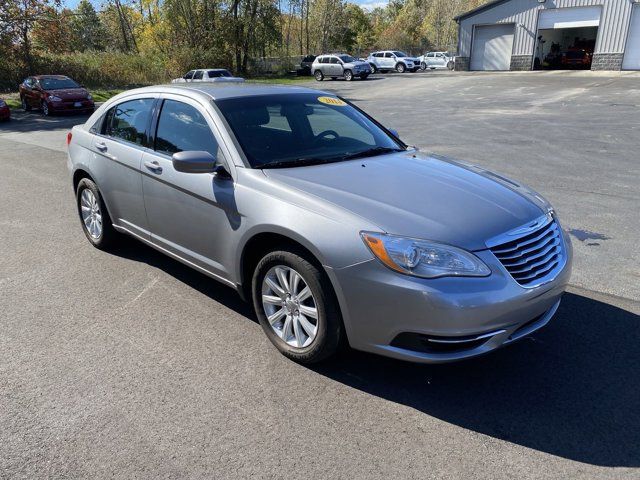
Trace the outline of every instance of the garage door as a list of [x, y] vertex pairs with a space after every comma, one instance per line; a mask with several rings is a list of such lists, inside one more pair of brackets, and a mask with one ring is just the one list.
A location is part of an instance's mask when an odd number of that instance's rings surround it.
[[595, 27], [599, 26], [602, 7], [583, 7], [581, 8], [566, 8], [541, 10], [538, 25], [538, 30], [547, 29], [575, 28], [584, 27]]
[[509, 70], [513, 46], [514, 28], [513, 24], [505, 25], [476, 26], [474, 32], [471, 62], [470, 66], [472, 70]]
[[640, 6], [634, 6], [632, 13], [632, 18], [626, 44], [623, 64], [622, 68], [626, 70], [640, 70]]

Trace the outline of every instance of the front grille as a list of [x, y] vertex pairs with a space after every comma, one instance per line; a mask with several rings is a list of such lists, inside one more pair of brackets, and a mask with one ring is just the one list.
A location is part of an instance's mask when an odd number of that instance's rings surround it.
[[554, 274], [557, 267], [561, 265], [564, 259], [564, 248], [559, 226], [553, 218], [549, 217], [550, 221], [538, 229], [514, 240], [491, 247], [492, 252], [516, 281], [523, 286], [532, 286]]

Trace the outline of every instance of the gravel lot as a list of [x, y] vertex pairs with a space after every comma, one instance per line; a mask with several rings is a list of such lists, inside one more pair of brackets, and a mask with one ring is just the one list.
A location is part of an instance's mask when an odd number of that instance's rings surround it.
[[638, 131], [640, 88], [637, 75], [576, 73], [468, 74], [432, 72], [384, 76], [365, 82], [326, 82], [308, 85], [333, 91], [355, 101], [410, 142], [430, 151], [469, 160], [528, 183], [552, 200], [573, 237], [576, 258], [572, 286], [552, 323], [529, 339], [477, 360], [442, 366], [416, 366], [351, 351], [313, 370], [289, 362], [272, 348], [249, 309], [231, 290], [131, 240], [114, 255], [92, 249], [80, 231], [65, 163], [65, 132], [84, 117], [45, 118], [16, 111], [14, 121], [0, 127], [0, 478], [453, 478], [640, 478], [640, 251], [640, 172]]

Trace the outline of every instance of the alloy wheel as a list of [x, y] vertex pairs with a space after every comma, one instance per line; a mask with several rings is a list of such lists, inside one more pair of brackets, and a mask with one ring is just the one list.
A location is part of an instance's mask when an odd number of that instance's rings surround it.
[[43, 113], [45, 116], [49, 116], [49, 109], [48, 105], [44, 100], [42, 103], [42, 109]]
[[269, 270], [262, 281], [262, 304], [268, 321], [275, 334], [286, 343], [292, 347], [301, 348], [307, 347], [312, 344], [318, 333], [318, 313], [317, 304], [308, 284], [300, 274], [292, 268], [284, 265], [276, 265]]
[[94, 194], [90, 189], [86, 188], [81, 193], [80, 206], [82, 219], [85, 228], [91, 237], [96, 240], [99, 239], [102, 234], [103, 229], [102, 216], [98, 200]]

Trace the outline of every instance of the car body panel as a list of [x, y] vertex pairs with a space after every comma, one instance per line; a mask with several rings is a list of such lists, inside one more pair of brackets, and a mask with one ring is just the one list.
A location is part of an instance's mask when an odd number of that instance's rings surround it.
[[0, 120], [5, 121], [5, 120], [9, 120], [11, 117], [11, 112], [9, 107], [4, 100], [0, 100]]
[[[516, 282], [485, 243], [492, 238], [529, 224], [551, 209], [544, 199], [527, 187], [476, 166], [412, 150], [368, 158], [306, 167], [258, 170], [248, 167], [214, 100], [252, 95], [292, 95], [313, 92], [323, 96], [332, 94], [298, 87], [277, 87], [250, 85], [198, 86], [161, 86], [129, 91], [106, 102], [84, 125], [74, 127], [68, 162], [71, 173], [84, 169], [97, 183], [117, 230], [132, 234], [161, 251], [241, 291], [251, 279], [244, 275], [243, 263], [249, 243], [263, 234], [280, 235], [306, 248], [322, 266], [337, 296], [348, 340], [354, 348], [416, 362], [438, 362], [455, 360], [486, 353], [546, 324], [555, 311], [570, 276], [572, 252], [568, 236], [561, 236], [566, 259], [553, 278], [529, 289]], [[94, 144], [104, 140], [95, 126], [107, 110], [125, 100], [150, 97], [160, 100], [170, 98], [194, 105], [204, 114], [221, 148], [221, 158], [231, 174], [223, 178], [214, 173], [187, 174], [174, 171], [171, 158], [143, 145], [130, 152], [117, 140], [99, 153]], [[395, 272], [376, 259], [359, 236], [362, 231], [384, 232], [447, 243], [470, 250], [492, 271], [485, 277], [420, 278]], [[403, 333], [461, 338], [473, 334], [487, 339], [467, 350], [435, 354], [401, 348], [393, 340]], [[144, 169], [146, 161], [157, 161], [162, 168], [162, 174]]]

